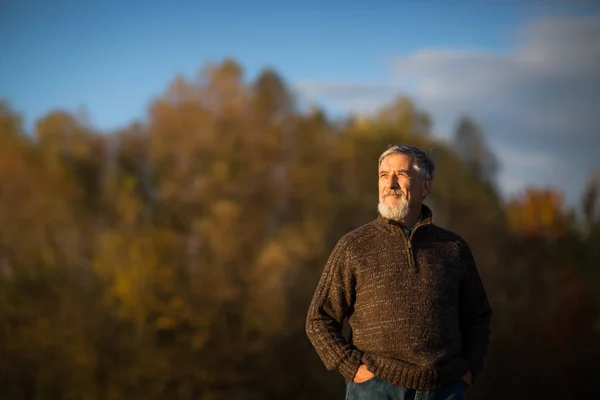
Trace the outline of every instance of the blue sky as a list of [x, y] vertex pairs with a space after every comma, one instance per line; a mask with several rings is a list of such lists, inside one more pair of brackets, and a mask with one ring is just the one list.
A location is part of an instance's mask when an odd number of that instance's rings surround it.
[[[565, 43], [595, 42], [598, 22], [589, 18], [600, 15], [594, 1], [538, 0], [523, 1], [471, 0], [304, 1], [300, 2], [264, 1], [61, 1], [4, 1], [0, 3], [0, 98], [7, 98], [24, 117], [28, 131], [35, 120], [56, 107], [73, 111], [84, 106], [96, 127], [105, 131], [125, 126], [133, 120], [144, 117], [148, 102], [162, 92], [177, 72], [193, 77], [205, 63], [231, 57], [241, 62], [249, 79], [265, 66], [274, 67], [303, 99], [317, 102], [333, 113], [348, 112], [369, 113], [399, 93], [410, 94], [434, 119], [436, 135], [447, 137], [458, 114], [467, 111], [482, 123], [504, 167], [499, 181], [505, 194], [515, 193], [530, 184], [558, 186], [566, 191], [568, 201], [574, 203], [587, 177], [584, 172], [576, 184], [565, 172], [553, 173], [547, 169], [567, 140], [558, 133], [550, 140], [531, 131], [549, 131], [541, 126], [524, 124], [506, 104], [516, 104], [510, 97], [532, 98], [521, 107], [544, 118], [549, 108], [539, 109], [540, 99], [567, 90], [579, 100], [583, 91], [574, 81], [564, 81], [564, 77], [580, 74], [582, 79], [600, 80], [590, 67], [600, 66], [596, 57], [550, 71], [548, 81], [537, 81], [543, 68], [522, 54], [565, 54], [576, 58], [591, 51], [584, 47], [572, 54], [562, 48], [546, 50], [558, 34]], [[571, 170], [589, 170], [599, 161], [590, 151], [590, 143], [600, 144], [590, 132], [592, 111], [578, 115], [587, 121], [569, 156], [561, 155], [563, 163], [582, 158]], [[474, 89], [473, 76], [502, 77], [497, 85], [513, 88], [502, 93], [506, 102], [483, 108], [486, 92], [460, 89], [466, 85]], [[333, 96], [340, 88], [355, 94], [345, 99]], [[555, 130], [570, 115], [556, 117]], [[524, 72], [523, 65], [537, 66], [534, 72]], [[578, 19], [588, 21], [586, 29], [579, 28]], [[527, 93], [519, 93], [521, 82], [526, 82]], [[459, 91], [455, 99], [443, 90]], [[454, 82], [457, 87], [445, 87], [443, 82]], [[557, 76], [563, 81], [561, 88], [556, 87]], [[586, 105], [599, 99], [592, 94]], [[460, 72], [470, 70], [467, 78]], [[498, 91], [493, 85], [486, 90]], [[555, 166], [557, 172], [566, 168]]]

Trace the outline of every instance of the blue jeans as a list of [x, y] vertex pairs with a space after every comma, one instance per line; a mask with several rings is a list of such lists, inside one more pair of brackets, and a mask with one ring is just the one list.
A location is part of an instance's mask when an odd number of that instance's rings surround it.
[[458, 382], [452, 385], [431, 390], [412, 390], [397, 386], [377, 377], [374, 377], [362, 383], [348, 382], [346, 388], [346, 400], [464, 400], [468, 384], [462, 379]]

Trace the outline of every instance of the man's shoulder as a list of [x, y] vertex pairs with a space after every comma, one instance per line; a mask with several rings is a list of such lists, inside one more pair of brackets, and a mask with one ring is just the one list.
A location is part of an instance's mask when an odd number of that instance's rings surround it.
[[436, 240], [448, 242], [453, 242], [460, 245], [467, 245], [466, 241], [462, 236], [455, 232], [449, 229], [441, 227], [432, 223], [430, 225], [429, 236], [436, 239]]
[[428, 233], [427, 241], [431, 241], [436, 243], [435, 247], [438, 251], [442, 252], [443, 256], [448, 258], [458, 260], [471, 254], [471, 250], [465, 239], [457, 233], [449, 229], [440, 227], [431, 223], [431, 228]]
[[381, 233], [381, 232], [375, 225], [373, 220], [354, 229], [342, 236], [339, 240], [338, 244], [342, 246], [346, 246], [350, 247], [359, 246], [371, 240]]

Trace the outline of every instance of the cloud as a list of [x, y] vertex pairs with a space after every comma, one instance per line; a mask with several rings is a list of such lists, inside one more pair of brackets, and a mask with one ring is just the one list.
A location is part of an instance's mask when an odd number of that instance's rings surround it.
[[600, 37], [600, 17], [580, 18], [545, 19], [537, 21], [523, 28], [519, 33], [525, 43], [516, 51], [515, 56], [516, 61], [527, 67], [529, 71], [552, 78], [598, 78], [598, 66], [600, 62], [600, 49], [598, 45]]
[[[590, 171], [599, 161], [600, 139], [600, 16], [592, 17], [546, 18], [537, 20], [512, 32], [516, 45], [508, 52], [499, 52], [465, 49], [422, 49], [417, 52], [397, 57], [392, 63], [388, 82], [374, 84], [358, 83], [311, 83], [310, 96], [329, 101], [337, 107], [356, 112], [369, 113], [388, 102], [393, 93], [409, 94], [420, 107], [432, 114], [438, 136], [449, 137], [457, 117], [465, 111], [484, 126], [491, 146], [503, 164], [500, 182], [505, 193], [514, 192], [518, 185], [555, 186], [564, 189], [568, 203], [576, 203]], [[301, 82], [298, 89], [304, 93]], [[334, 93], [345, 94], [336, 97]]]
[[302, 97], [310, 102], [327, 103], [336, 110], [365, 113], [372, 113], [381, 105], [394, 99], [398, 92], [398, 88], [388, 83], [338, 82], [304, 81], [296, 85], [296, 88]]

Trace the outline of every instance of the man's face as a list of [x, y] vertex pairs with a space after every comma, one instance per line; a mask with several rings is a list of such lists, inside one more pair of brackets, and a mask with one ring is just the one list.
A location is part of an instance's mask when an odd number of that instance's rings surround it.
[[[402, 154], [391, 154], [384, 159], [379, 167], [379, 178], [378, 182], [379, 194], [379, 201], [381, 205], [388, 209], [405, 209], [404, 214], [407, 214], [409, 208], [418, 207], [429, 192], [430, 182], [418, 177], [412, 166], [412, 160], [410, 156]], [[399, 217], [404, 218], [405, 216], [400, 215]]]

